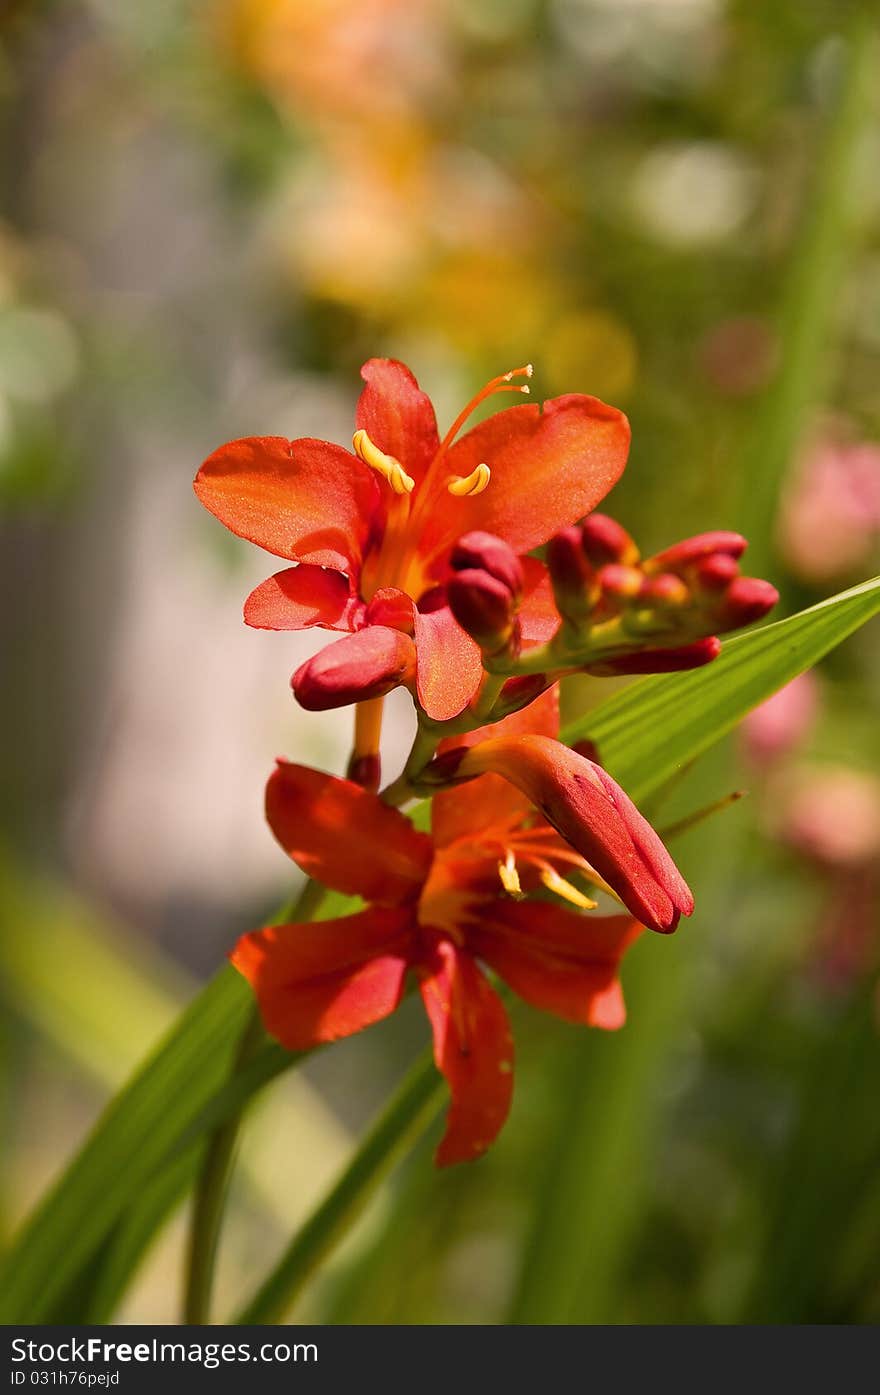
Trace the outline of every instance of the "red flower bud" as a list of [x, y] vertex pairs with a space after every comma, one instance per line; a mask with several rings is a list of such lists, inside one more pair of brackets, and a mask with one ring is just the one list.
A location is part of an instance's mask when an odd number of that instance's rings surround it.
[[290, 682], [300, 706], [313, 711], [326, 710], [381, 696], [403, 683], [410, 683], [415, 677], [416, 651], [412, 638], [394, 629], [373, 625], [338, 640], [301, 665]]
[[682, 568], [717, 553], [726, 555], [735, 559], [740, 557], [747, 546], [747, 540], [737, 533], [719, 530], [701, 534], [684, 540], [645, 560], [644, 564], [645, 570], [652, 573]]
[[601, 676], [662, 673], [689, 670], [704, 666], [719, 656], [722, 647], [720, 640], [714, 635], [689, 644], [669, 648], [645, 649], [584, 666], [582, 671]]
[[630, 601], [639, 596], [643, 586], [643, 574], [637, 567], [613, 564], [602, 567], [597, 576], [604, 595], [620, 601]]
[[728, 554], [717, 553], [709, 556], [698, 563], [694, 573], [697, 585], [705, 591], [718, 592], [724, 591], [738, 574], [739, 570], [737, 560]]
[[456, 620], [486, 654], [495, 655], [508, 644], [514, 632], [516, 608], [515, 598], [507, 585], [486, 571], [473, 569], [452, 573], [447, 586], [448, 604]]
[[450, 565], [455, 572], [479, 570], [484, 571], [504, 585], [514, 597], [519, 598], [524, 584], [523, 570], [519, 559], [510, 546], [499, 537], [484, 531], [472, 531], [459, 539], [451, 552]]
[[681, 914], [691, 915], [694, 898], [660, 839], [615, 781], [597, 765], [547, 736], [526, 735], [489, 739], [465, 751], [454, 770], [459, 778], [491, 772], [501, 775], [525, 793], [561, 835], [597, 871], [641, 923], [667, 933], [675, 928]]
[[674, 573], [664, 572], [645, 580], [642, 589], [640, 599], [646, 606], [677, 609], [686, 605], [691, 598], [688, 586]]
[[582, 547], [581, 529], [573, 526], [562, 530], [550, 539], [547, 549], [547, 561], [557, 608], [564, 619], [575, 625], [586, 619], [592, 612], [600, 594], [595, 572]]
[[728, 629], [739, 628], [764, 617], [778, 602], [779, 594], [775, 587], [767, 581], [758, 578], [736, 577], [722, 598], [720, 613], [720, 622]]
[[609, 516], [598, 513], [594, 513], [585, 518], [581, 526], [582, 544], [585, 555], [596, 568], [609, 563], [619, 563], [629, 566], [637, 564], [640, 556], [639, 550], [634, 541], [622, 526]]
[[348, 765], [347, 774], [347, 779], [367, 790], [375, 793], [379, 788], [381, 781], [381, 759], [379, 754], [372, 753], [363, 755], [352, 755]]

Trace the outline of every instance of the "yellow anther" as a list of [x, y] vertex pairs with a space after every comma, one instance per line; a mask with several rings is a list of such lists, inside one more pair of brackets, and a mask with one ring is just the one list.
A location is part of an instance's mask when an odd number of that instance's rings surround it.
[[510, 895], [517, 898], [521, 898], [523, 893], [516, 865], [515, 857], [512, 850], [508, 849], [504, 860], [498, 863], [498, 872], [504, 890]]
[[[524, 376], [530, 379], [534, 374], [533, 364], [529, 363], [521, 367], [511, 370], [502, 376], [502, 381], [509, 381], [516, 376]], [[528, 386], [522, 386], [520, 390], [527, 393], [529, 392]]]
[[411, 494], [415, 485], [414, 479], [407, 474], [400, 462], [396, 458], [381, 451], [371, 440], [365, 430], [359, 429], [354, 434], [352, 441], [353, 449], [360, 459], [371, 468], [377, 471], [390, 485], [396, 495]]
[[469, 497], [481, 494], [487, 487], [490, 481], [491, 473], [489, 466], [481, 462], [467, 477], [452, 476], [447, 484], [448, 492], [457, 497]]
[[582, 909], [595, 909], [598, 903], [588, 897], [575, 886], [550, 867], [545, 867], [540, 874], [540, 878], [545, 887], [556, 895]]

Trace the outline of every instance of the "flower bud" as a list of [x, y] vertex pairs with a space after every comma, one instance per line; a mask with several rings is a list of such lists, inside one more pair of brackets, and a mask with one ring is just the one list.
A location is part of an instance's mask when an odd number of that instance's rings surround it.
[[691, 915], [694, 898], [660, 839], [615, 781], [601, 767], [549, 737], [536, 735], [491, 738], [465, 751], [453, 771], [457, 779], [489, 772], [500, 774], [525, 793], [561, 835], [597, 871], [641, 923], [666, 933], [675, 928], [681, 914]]
[[581, 527], [582, 545], [585, 554], [591, 563], [597, 568], [609, 563], [618, 563], [628, 566], [632, 566], [638, 563], [640, 555], [639, 550], [634, 541], [622, 526], [609, 516], [598, 513], [593, 513], [583, 520]]
[[597, 577], [604, 595], [616, 601], [623, 602], [634, 601], [641, 593], [643, 582], [643, 574], [637, 567], [617, 564], [610, 564], [602, 567]]
[[717, 553], [709, 556], [699, 562], [694, 570], [694, 578], [698, 589], [709, 592], [723, 592], [738, 574], [739, 568], [736, 559], [726, 553]]
[[641, 589], [640, 603], [646, 606], [654, 606], [665, 609], [680, 609], [687, 605], [691, 598], [690, 590], [683, 580], [672, 572], [663, 572], [645, 580]]
[[645, 560], [644, 565], [645, 571], [651, 573], [670, 570], [678, 570], [698, 562], [715, 554], [724, 554], [737, 560], [747, 548], [747, 540], [738, 533], [716, 530], [686, 539]]
[[327, 710], [382, 696], [401, 684], [412, 682], [415, 676], [416, 656], [415, 645], [410, 637], [396, 630], [372, 624], [331, 644], [299, 667], [290, 684], [300, 705], [311, 711]]
[[453, 571], [460, 572], [477, 570], [484, 571], [504, 585], [515, 598], [519, 599], [524, 583], [523, 570], [519, 559], [507, 543], [500, 538], [487, 532], [476, 530], [459, 538], [451, 553], [450, 562]]
[[547, 547], [547, 563], [550, 574], [556, 606], [563, 619], [576, 627], [590, 616], [600, 595], [600, 590], [594, 569], [583, 551], [581, 530], [573, 526], [562, 530], [551, 538]]
[[719, 656], [722, 647], [720, 640], [713, 635], [689, 644], [665, 648], [643, 649], [584, 666], [581, 671], [600, 676], [648, 674], [689, 670], [704, 666]]
[[746, 577], [736, 577], [722, 598], [719, 617], [720, 624], [727, 629], [733, 629], [750, 624], [764, 617], [779, 601], [779, 593], [772, 584], [762, 579]]
[[485, 570], [470, 569], [453, 573], [447, 585], [447, 597], [449, 606], [455, 619], [486, 655], [496, 655], [512, 641], [516, 624], [516, 599], [508, 586]]

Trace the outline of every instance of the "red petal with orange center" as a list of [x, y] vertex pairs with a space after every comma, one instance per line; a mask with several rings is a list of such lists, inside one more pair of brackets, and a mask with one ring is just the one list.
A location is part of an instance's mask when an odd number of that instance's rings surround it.
[[271, 829], [283, 849], [304, 871], [332, 889], [389, 905], [411, 899], [418, 893], [431, 865], [432, 847], [428, 836], [417, 831], [406, 817], [357, 784], [300, 765], [279, 761], [266, 786], [266, 814]]
[[193, 486], [200, 501], [232, 532], [286, 559], [332, 567], [353, 575], [359, 571], [372, 520], [379, 504], [379, 489], [372, 472], [352, 454], [337, 445], [308, 438], [292, 441], [279, 437], [255, 437], [233, 441], [219, 448], [202, 464]]
[[413, 922], [409, 909], [372, 907], [358, 914], [323, 922], [274, 926], [242, 936], [229, 958], [254, 989], [266, 1029], [288, 1049], [299, 1050], [353, 1034], [393, 1013], [400, 1001], [413, 943]]
[[396, 360], [375, 358], [367, 361], [360, 371], [366, 385], [359, 398], [356, 414], [356, 426], [366, 431], [372, 442], [383, 452], [397, 459], [417, 482], [421, 479], [439, 449], [439, 440], [434, 410], [429, 397], [420, 389], [414, 376], [406, 366]]
[[457, 537], [476, 529], [496, 534], [520, 554], [530, 551], [563, 527], [577, 521], [594, 508], [620, 478], [627, 458], [631, 430], [624, 414], [592, 397], [572, 394], [537, 404], [529, 404], [500, 411], [471, 430], [452, 446], [442, 464], [452, 476], [468, 477], [481, 462], [489, 465], [492, 478], [482, 494], [461, 498], [442, 495], [428, 520], [418, 549], [426, 564], [452, 546]]
[[494, 1140], [509, 1114], [513, 1084], [513, 1043], [504, 1006], [469, 954], [456, 948], [450, 940], [438, 937], [427, 964], [420, 972], [420, 991], [433, 1032], [435, 1062], [448, 1081], [452, 1097], [444, 1135], [434, 1159], [439, 1167], [480, 1157]]
[[641, 924], [628, 917], [600, 917], [578, 915], [549, 903], [517, 903], [498, 900], [467, 931], [468, 946], [485, 961], [529, 1004], [572, 1022], [611, 1029], [624, 1025], [625, 1010], [618, 980], [619, 963], [624, 952], [643, 930]]
[[356, 619], [364, 608], [360, 599], [351, 595], [348, 577], [332, 569], [306, 564], [301, 564], [277, 573], [256, 587], [247, 598], [244, 608], [244, 620], [251, 627], [272, 630], [299, 630], [315, 626], [329, 629], [348, 631], [354, 629]]

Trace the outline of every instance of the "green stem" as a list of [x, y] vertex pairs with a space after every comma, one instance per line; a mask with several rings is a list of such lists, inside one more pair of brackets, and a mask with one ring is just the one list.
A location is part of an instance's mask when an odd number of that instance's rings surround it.
[[[209, 1137], [193, 1195], [185, 1274], [183, 1310], [185, 1324], [198, 1325], [208, 1323], [220, 1234], [239, 1132], [248, 1098], [222, 1121]], [[251, 1063], [265, 1037], [259, 1013], [255, 1008], [246, 1024], [232, 1065], [230, 1084], [236, 1083]], [[309, 878], [296, 900], [280, 912], [275, 922], [310, 920], [318, 909], [326, 893], [321, 884]]]
[[237, 1325], [267, 1324], [281, 1320], [311, 1275], [349, 1228], [382, 1181], [406, 1151], [415, 1144], [436, 1117], [444, 1096], [444, 1081], [435, 1068], [431, 1052], [426, 1052], [417, 1062], [363, 1140], [349, 1164], [314, 1213], [303, 1226], [256, 1294], [235, 1319]]

